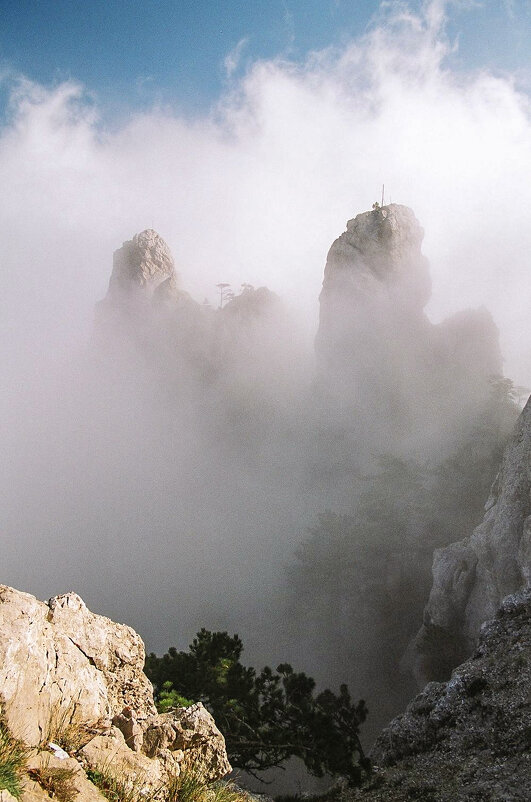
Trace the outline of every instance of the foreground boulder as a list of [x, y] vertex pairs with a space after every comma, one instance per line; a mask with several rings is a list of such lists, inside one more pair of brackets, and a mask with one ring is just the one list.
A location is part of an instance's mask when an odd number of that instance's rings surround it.
[[531, 794], [531, 719], [530, 715], [531, 659], [531, 589], [505, 598], [495, 618], [482, 627], [477, 648], [470, 659], [456, 669], [448, 683], [429, 683], [407, 708], [405, 714], [394, 719], [377, 740], [372, 756], [377, 766], [370, 787], [353, 795], [368, 802], [404, 802], [415, 798], [430, 802], [460, 802], [466, 800], [528, 802]]
[[143, 672], [145, 653], [143, 641], [132, 629], [90, 612], [80, 597], [73, 593], [58, 596], [45, 603], [6, 586], [0, 586], [0, 702], [2, 719], [12, 735], [32, 747], [45, 747], [50, 742], [58, 744], [92, 771], [111, 766], [154, 791], [186, 767], [206, 781], [219, 779], [230, 771], [223, 738], [207, 710], [200, 703], [158, 716], [154, 703], [152, 686]]

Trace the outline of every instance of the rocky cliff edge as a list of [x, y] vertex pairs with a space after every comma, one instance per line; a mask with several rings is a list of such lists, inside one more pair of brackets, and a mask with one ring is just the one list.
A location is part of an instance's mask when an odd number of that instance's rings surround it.
[[424, 802], [495, 802], [528, 802], [531, 795], [531, 589], [505, 597], [494, 619], [483, 625], [477, 647], [471, 658], [456, 669], [448, 683], [429, 683], [408, 707], [405, 713], [392, 721], [376, 741], [372, 756], [377, 766], [369, 786], [353, 795], [355, 799], [367, 802], [399, 802], [418, 799]]
[[519, 417], [512, 437], [504, 453], [501, 466], [485, 508], [485, 518], [469, 537], [434, 552], [433, 585], [424, 614], [424, 622], [413, 644], [408, 657], [420, 686], [431, 680], [446, 679], [450, 669], [454, 667], [472, 652], [482, 623], [493, 616], [502, 599], [508, 594], [524, 589], [531, 584], [531, 398]]
[[[151, 798], [187, 768], [206, 781], [218, 780], [232, 770], [227, 758], [224, 739], [207, 710], [200, 703], [159, 715], [154, 707], [152, 686], [143, 672], [145, 653], [142, 640], [132, 629], [90, 612], [78, 594], [70, 593], [56, 597], [44, 604], [28, 594], [0, 584], [0, 705], [2, 722], [12, 736], [20, 740], [30, 748], [29, 776], [39, 776], [44, 762], [49, 770], [51, 764], [70, 769], [83, 792], [80, 800], [103, 799], [89, 778], [96, 772], [110, 772], [125, 778], [131, 787], [139, 784]], [[48, 796], [35, 781], [27, 779], [22, 802], [35, 802]]]

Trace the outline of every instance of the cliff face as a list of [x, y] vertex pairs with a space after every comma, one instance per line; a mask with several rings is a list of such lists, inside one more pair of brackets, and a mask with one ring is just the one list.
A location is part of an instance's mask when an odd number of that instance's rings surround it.
[[345, 403], [362, 415], [367, 407], [380, 411], [382, 418], [394, 411], [406, 414], [410, 390], [416, 392], [418, 365], [422, 357], [422, 345], [427, 339], [430, 326], [422, 311], [430, 293], [430, 282], [426, 259], [421, 255], [422, 230], [411, 210], [406, 207], [393, 205], [361, 214], [347, 223], [347, 229], [332, 245], [328, 254], [320, 300], [320, 323], [315, 344], [319, 369], [327, 387], [327, 393], [341, 405]]
[[[409, 313], [418, 318], [430, 296], [430, 281], [427, 261], [420, 251], [424, 232], [410, 208], [396, 204], [391, 205], [358, 215], [347, 223], [347, 229], [332, 245], [328, 253], [321, 296], [321, 321], [320, 338], [332, 344], [334, 334], [339, 336], [353, 325], [366, 323], [371, 309], [381, 306], [394, 317]], [[344, 310], [347, 314], [345, 319], [339, 312]]]
[[45, 732], [51, 709], [57, 706], [62, 709], [72, 703], [82, 720], [93, 723], [100, 722], [107, 723], [127, 705], [131, 705], [141, 719], [155, 714], [151, 685], [142, 672], [145, 657], [143, 643], [132, 629], [91, 613], [76, 594], [68, 594], [54, 598], [48, 604], [6, 586], [0, 586], [0, 697], [2, 701], [2, 713], [13, 734], [32, 744], [38, 743]]
[[443, 675], [472, 650], [482, 623], [493, 615], [503, 597], [531, 584], [531, 398], [519, 418], [512, 438], [505, 451], [499, 473], [493, 486], [483, 521], [467, 538], [435, 551], [433, 566], [433, 585], [424, 614], [424, 623], [413, 645], [413, 662], [415, 674], [420, 684]]
[[404, 802], [415, 799], [431, 802], [457, 802], [473, 800], [510, 800], [514, 802], [528, 802], [531, 790], [531, 733], [529, 713], [529, 689], [531, 682], [531, 590], [506, 597], [493, 620], [482, 627], [477, 647], [470, 659], [456, 669], [448, 683], [430, 682], [408, 707], [405, 713], [392, 721], [377, 740], [372, 755], [377, 767], [369, 787], [354, 794], [354, 798], [368, 802]]
[[196, 313], [199, 307], [182, 288], [181, 284], [170, 249], [162, 237], [152, 229], [146, 229], [124, 243], [113, 255], [113, 265], [106, 298], [98, 304], [97, 311], [98, 328], [103, 330], [104, 338], [112, 338], [112, 326], [128, 326], [134, 329], [149, 326], [153, 314], [167, 306], [180, 309], [185, 308]]
[[[0, 589], [0, 709], [2, 722], [13, 736], [21, 740], [36, 752], [29, 767], [38, 773], [52, 761], [59, 761], [55, 767], [71, 768], [83, 787], [83, 799], [102, 799], [83, 770], [114, 773], [121, 782], [142, 783], [146, 793], [156, 793], [173, 777], [178, 777], [184, 768], [190, 768], [207, 780], [218, 779], [231, 770], [227, 758], [224, 739], [210, 715], [201, 704], [158, 715], [154, 706], [152, 686], [143, 672], [145, 655], [143, 642], [132, 629], [90, 612], [77, 594], [69, 593], [44, 602], [1, 584]], [[28, 802], [47, 797], [37, 783], [27, 781]]]

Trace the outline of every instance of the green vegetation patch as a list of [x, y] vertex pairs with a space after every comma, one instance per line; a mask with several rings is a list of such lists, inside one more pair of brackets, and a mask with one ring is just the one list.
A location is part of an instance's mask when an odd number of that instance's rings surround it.
[[5, 724], [0, 721], [0, 790], [6, 790], [18, 800], [22, 792], [22, 780], [25, 772], [28, 753], [28, 749], [19, 741], [11, 736]]

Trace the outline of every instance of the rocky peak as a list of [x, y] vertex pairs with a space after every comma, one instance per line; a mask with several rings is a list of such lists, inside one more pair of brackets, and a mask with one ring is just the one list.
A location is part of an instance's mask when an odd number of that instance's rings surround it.
[[365, 431], [374, 426], [375, 435], [388, 444], [399, 441], [397, 448], [423, 447], [428, 440], [438, 445], [454, 427], [458, 416], [463, 425], [475, 418], [484, 400], [487, 377], [502, 372], [497, 330], [488, 311], [467, 310], [440, 324], [433, 325], [424, 313], [424, 307], [430, 296], [431, 286], [428, 263], [421, 250], [423, 230], [411, 209], [398, 203], [359, 214], [347, 223], [347, 229], [332, 245], [328, 253], [320, 302], [320, 322], [316, 342], [316, 353], [325, 410], [334, 410], [344, 426], [352, 425], [349, 421], [358, 420]]
[[402, 303], [422, 309], [430, 294], [430, 281], [426, 261], [421, 252], [423, 231], [412, 210], [399, 204], [390, 205], [359, 214], [347, 223], [347, 229], [332, 245], [328, 254], [321, 297], [321, 311], [325, 310], [330, 296], [340, 295], [355, 296], [359, 303], [384, 292], [400, 299]]
[[[417, 348], [418, 341], [427, 337], [428, 323], [422, 311], [430, 293], [430, 282], [427, 261], [421, 252], [423, 232], [414, 214], [408, 207], [392, 204], [358, 215], [347, 223], [347, 229], [332, 245], [328, 253], [320, 302], [320, 323], [316, 341], [316, 347], [322, 370], [341, 373], [342, 382], [346, 377], [359, 386], [373, 384], [367, 368], [372, 371], [371, 356], [382, 364], [396, 362], [395, 343], [399, 351], [407, 356], [407, 352]], [[414, 339], [410, 336], [413, 330], [420, 330]]]
[[177, 285], [177, 281], [173, 257], [167, 244], [154, 229], [147, 229], [134, 236], [132, 240], [124, 242], [121, 248], [115, 251], [113, 257], [113, 268], [109, 285], [109, 295], [121, 293], [138, 289], [148, 290], [150, 294], [162, 283], [168, 281]]

